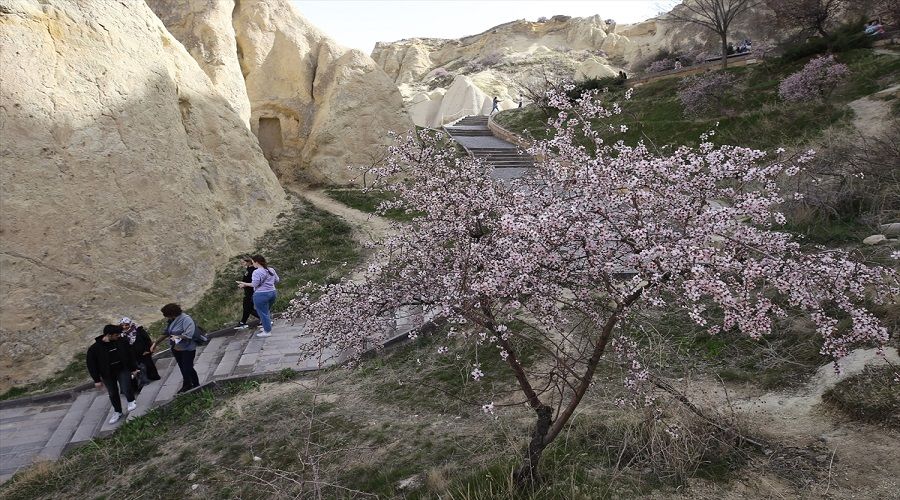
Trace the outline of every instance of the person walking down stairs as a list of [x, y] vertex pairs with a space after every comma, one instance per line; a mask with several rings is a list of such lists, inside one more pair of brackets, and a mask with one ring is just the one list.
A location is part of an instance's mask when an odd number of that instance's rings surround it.
[[87, 368], [97, 388], [106, 387], [114, 412], [109, 421], [110, 424], [116, 423], [123, 415], [123, 411], [120, 396], [120, 390], [124, 393], [128, 402], [127, 411], [132, 411], [136, 409], [137, 405], [132, 391], [131, 378], [140, 372], [130, 347], [122, 338], [123, 328], [118, 325], [106, 325], [103, 330], [103, 334], [95, 338], [95, 343], [88, 349], [86, 359]]
[[170, 303], [162, 307], [161, 311], [168, 322], [164, 334], [168, 338], [172, 354], [177, 363], [183, 379], [182, 386], [177, 392], [182, 393], [200, 385], [199, 378], [194, 366], [197, 345], [194, 339], [196, 327], [194, 320], [182, 310], [178, 304]]
[[252, 275], [252, 283], [237, 282], [238, 286], [244, 288], [249, 287], [253, 287], [253, 303], [262, 323], [263, 332], [257, 333], [257, 337], [266, 337], [271, 336], [272, 325], [271, 314], [271, 308], [274, 304], [277, 297], [275, 285], [280, 281], [280, 279], [275, 269], [268, 266], [265, 258], [260, 255], [253, 255], [252, 260], [253, 264], [256, 268]]

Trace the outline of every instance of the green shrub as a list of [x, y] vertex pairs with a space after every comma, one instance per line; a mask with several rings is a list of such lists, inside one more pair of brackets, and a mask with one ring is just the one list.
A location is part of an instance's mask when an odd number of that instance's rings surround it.
[[783, 47], [783, 60], [787, 62], [803, 59], [814, 55], [828, 52], [837, 53], [855, 49], [872, 47], [872, 37], [864, 33], [864, 20], [857, 20], [843, 25], [826, 37], [811, 37], [804, 42]]

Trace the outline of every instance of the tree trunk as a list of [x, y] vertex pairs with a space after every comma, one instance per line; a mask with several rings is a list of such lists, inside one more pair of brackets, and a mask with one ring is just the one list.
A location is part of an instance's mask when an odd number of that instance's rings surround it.
[[727, 69], [728, 54], [727, 51], [727, 35], [723, 34], [721, 35], [722, 47], [722, 70]]
[[530, 442], [527, 448], [525, 456], [522, 465], [514, 472], [514, 479], [517, 489], [523, 490], [536, 484], [539, 480], [538, 468], [541, 456], [543, 451], [548, 444], [545, 439], [550, 428], [552, 415], [552, 408], [546, 405], [542, 405], [535, 409], [537, 416], [537, 423]]

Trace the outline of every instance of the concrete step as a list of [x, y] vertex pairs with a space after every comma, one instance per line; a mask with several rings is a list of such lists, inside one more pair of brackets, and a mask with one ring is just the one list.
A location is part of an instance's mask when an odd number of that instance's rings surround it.
[[231, 376], [234, 371], [243, 352], [254, 330], [252, 329], [237, 334], [225, 345], [223, 354], [212, 373], [211, 379], [216, 379]]
[[107, 415], [111, 406], [108, 396], [104, 389], [93, 391], [93, 398], [89, 407], [83, 414], [83, 416], [65, 449], [83, 444], [93, 439], [104, 422], [103, 420]]
[[197, 372], [200, 384], [203, 384], [210, 379], [216, 367], [224, 354], [225, 346], [233, 337], [219, 337], [211, 339], [208, 345], [204, 347], [202, 352], [196, 357], [194, 367]]
[[167, 376], [162, 376], [162, 381], [155, 382], [161, 384], [161, 386], [157, 392], [151, 406], [156, 406], [172, 399], [181, 387], [183, 382], [181, 374], [176, 361], [172, 357], [171, 366]]
[[67, 445], [70, 441], [94, 398], [96, 394], [89, 392], [85, 392], [78, 395], [60, 422], [47, 442], [37, 456], [38, 460], [55, 460], [59, 458]]
[[137, 396], [136, 401], [138, 406], [134, 411], [129, 413], [126, 419], [131, 420], [146, 414], [155, 406], [155, 400], [172, 370], [177, 371], [177, 365], [174, 358], [162, 358], [155, 361], [156, 366], [162, 380], [157, 381], [153, 381], [142, 389], [141, 393]]

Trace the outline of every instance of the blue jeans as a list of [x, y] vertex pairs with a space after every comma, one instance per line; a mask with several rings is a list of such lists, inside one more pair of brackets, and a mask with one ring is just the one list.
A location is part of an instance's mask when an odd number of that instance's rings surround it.
[[254, 292], [252, 297], [254, 306], [259, 316], [265, 333], [271, 332], [272, 328], [270, 310], [276, 299], [277, 295], [276, 291], [268, 291], [264, 292]]

